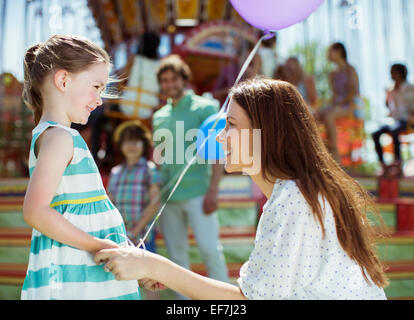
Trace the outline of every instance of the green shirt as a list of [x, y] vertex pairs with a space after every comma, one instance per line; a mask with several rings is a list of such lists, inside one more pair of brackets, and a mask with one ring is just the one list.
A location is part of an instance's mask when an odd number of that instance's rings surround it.
[[[160, 171], [163, 189], [162, 195], [163, 200], [165, 201], [186, 165], [197, 152], [195, 145], [196, 139], [196, 130], [187, 131], [193, 129], [199, 129], [204, 120], [213, 114], [218, 113], [218, 108], [212, 101], [197, 95], [190, 91], [185, 93], [185, 95], [173, 106], [171, 101], [154, 113], [152, 121], [154, 136], [154, 144], [156, 149], [164, 150], [161, 154], [166, 161], [169, 156], [170, 160], [168, 163], [161, 164]], [[205, 159], [204, 164], [200, 163], [197, 158], [190, 167], [184, 176], [170, 200], [171, 201], [185, 201], [205, 194], [210, 186], [211, 174], [211, 167]], [[160, 129], [166, 129], [171, 133], [168, 138], [164, 130], [158, 131], [158, 138], [156, 131]], [[184, 154], [187, 150], [187, 156]], [[164, 192], [164, 189], [168, 185]]]

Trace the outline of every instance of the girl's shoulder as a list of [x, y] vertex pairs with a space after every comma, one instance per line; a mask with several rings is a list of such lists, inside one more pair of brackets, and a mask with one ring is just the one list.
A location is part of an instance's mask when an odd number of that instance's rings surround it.
[[55, 142], [55, 143], [59, 142], [67, 144], [69, 143], [73, 145], [72, 138], [73, 136], [66, 130], [62, 128], [58, 127], [49, 127], [41, 134], [43, 139], [46, 139], [51, 142]]
[[52, 121], [41, 121], [43, 122], [39, 122], [35, 128], [32, 131], [33, 134], [38, 134], [43, 132], [49, 129], [54, 128], [59, 128], [63, 131], [65, 131], [69, 133], [74, 136], [79, 135], [80, 135], [78, 131], [69, 127], [63, 125], [59, 123]]
[[70, 131], [66, 130], [63, 126], [57, 126], [53, 124], [49, 123], [39, 123], [33, 130], [32, 148], [34, 149], [35, 155], [37, 155], [41, 145], [46, 145], [51, 148], [64, 149], [73, 148], [73, 136]]

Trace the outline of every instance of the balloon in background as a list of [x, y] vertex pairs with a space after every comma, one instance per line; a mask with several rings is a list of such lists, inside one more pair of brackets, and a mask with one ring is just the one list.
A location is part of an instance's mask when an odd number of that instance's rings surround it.
[[215, 160], [222, 159], [224, 156], [223, 144], [217, 142], [216, 138], [219, 132], [223, 130], [226, 124], [225, 114], [221, 115], [210, 136], [202, 148], [202, 145], [205, 139], [208, 135], [216, 120], [219, 113], [210, 116], [203, 122], [198, 133], [196, 142], [197, 154], [206, 160]]
[[236, 11], [251, 25], [264, 31], [276, 31], [290, 26], [304, 20], [322, 4], [324, 0], [230, 0]]

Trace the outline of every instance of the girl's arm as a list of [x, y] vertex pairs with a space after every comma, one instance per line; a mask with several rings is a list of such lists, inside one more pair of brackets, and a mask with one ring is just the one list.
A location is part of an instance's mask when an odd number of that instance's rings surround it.
[[98, 263], [106, 262], [106, 266], [115, 276], [117, 280], [125, 280], [129, 279], [134, 280], [148, 278], [156, 281], [192, 299], [205, 300], [212, 300], [216, 299], [221, 300], [233, 300], [246, 299], [239, 288], [231, 284], [205, 277], [188, 270], [161, 256], [141, 249], [130, 247], [131, 248], [111, 249], [102, 250], [95, 255], [95, 262]]
[[135, 237], [145, 228], [151, 220], [159, 207], [160, 203], [160, 199], [159, 192], [160, 194], [159, 186], [156, 184], [152, 184], [150, 187], [149, 193], [150, 197], [150, 202], [146, 207], [143, 212], [141, 218], [132, 229], [131, 232]]
[[24, 200], [23, 209], [23, 215], [25, 222], [43, 234], [59, 242], [93, 253], [104, 248], [117, 248], [116, 244], [109, 240], [99, 239], [92, 236], [76, 227], [67, 220], [59, 213], [50, 207], [50, 203], [60, 182], [65, 169], [72, 159], [73, 153], [73, 143], [71, 135], [61, 128], [51, 128], [42, 133], [40, 146], [37, 159], [37, 163], [29, 182]]

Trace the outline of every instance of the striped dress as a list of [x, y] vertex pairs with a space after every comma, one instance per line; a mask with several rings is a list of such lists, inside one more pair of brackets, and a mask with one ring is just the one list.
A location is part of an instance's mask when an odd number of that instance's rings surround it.
[[[91, 254], [87, 252], [58, 242], [33, 229], [28, 267], [21, 295], [21, 299], [75, 299], [79, 300], [88, 299], [130, 299], [137, 300], [141, 299], [139, 292], [137, 281], [117, 281], [112, 273], [104, 271], [103, 265], [96, 265]], [[36, 164], [34, 149], [36, 140], [47, 128], [54, 126], [62, 128], [69, 132], [73, 137], [74, 151], [72, 160], [65, 170], [50, 206], [61, 214], [74, 225], [84, 231], [96, 237], [103, 239], [107, 237], [121, 245], [125, 244], [125, 238], [121, 235], [126, 235], [125, 227], [120, 213], [111, 202], [107, 196], [97, 167], [85, 142], [77, 131], [54, 122], [40, 122], [32, 131], [32, 139], [29, 158], [29, 171], [31, 176]]]

